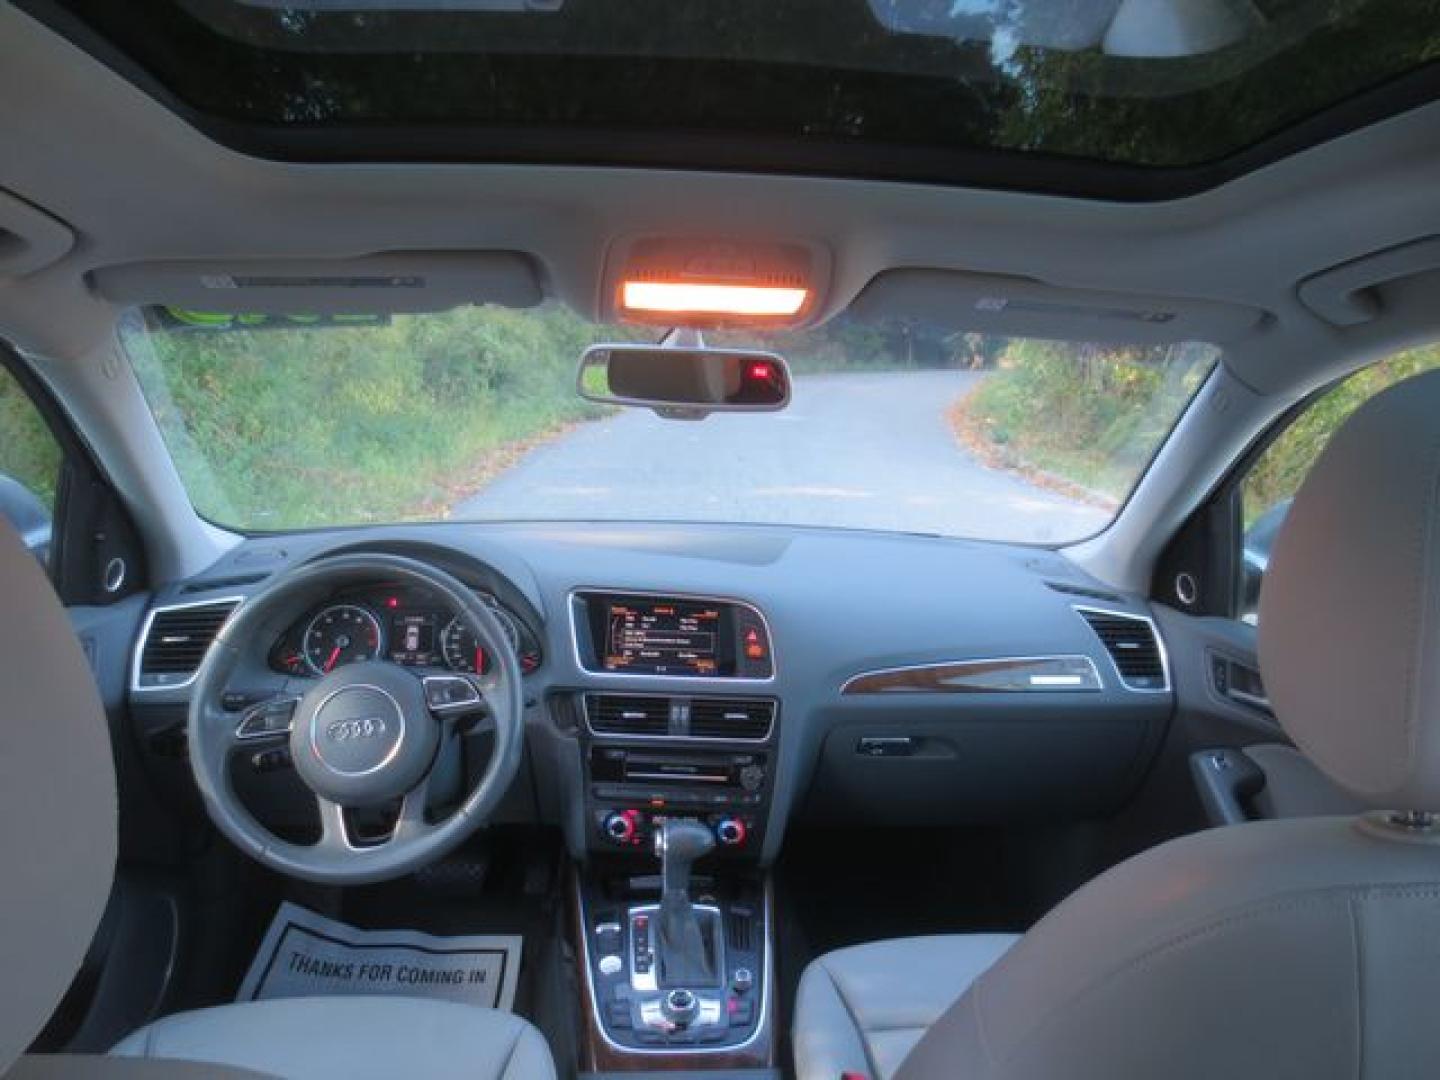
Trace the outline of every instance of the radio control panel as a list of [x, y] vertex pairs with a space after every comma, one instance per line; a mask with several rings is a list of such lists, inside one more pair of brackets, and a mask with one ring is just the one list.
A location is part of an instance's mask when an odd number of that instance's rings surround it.
[[681, 816], [704, 823], [715, 835], [717, 857], [758, 856], [762, 848], [771, 791], [773, 751], [768, 740], [747, 749], [711, 748], [699, 740], [657, 739], [644, 743], [592, 738], [585, 741], [588, 846], [595, 851], [652, 855], [654, 828], [667, 818]]

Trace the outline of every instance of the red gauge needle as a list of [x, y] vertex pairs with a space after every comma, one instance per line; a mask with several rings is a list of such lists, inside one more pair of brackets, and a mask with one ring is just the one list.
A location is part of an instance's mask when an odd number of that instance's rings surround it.
[[479, 674], [484, 674], [485, 658], [484, 651], [482, 647], [477, 646], [475, 653], [475, 672]]
[[333, 649], [323, 668], [324, 672], [329, 673], [332, 669], [340, 656], [342, 651], [341, 647], [337, 646]]

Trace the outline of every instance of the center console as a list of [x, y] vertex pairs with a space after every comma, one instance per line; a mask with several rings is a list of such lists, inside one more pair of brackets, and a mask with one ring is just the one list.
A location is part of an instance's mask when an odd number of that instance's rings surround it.
[[768, 828], [781, 709], [772, 693], [776, 659], [764, 614], [744, 602], [704, 597], [582, 591], [571, 596], [571, 619], [577, 663], [592, 686], [575, 697], [584, 779], [587, 868], [576, 876], [577, 937], [592, 1024], [593, 1068], [640, 1068], [639, 1055], [724, 1055], [725, 1063], [769, 1061], [771, 916], [760, 860]]
[[729, 874], [698, 871], [691, 882], [689, 905], [706, 963], [689, 969], [670, 963], [666, 950], [676, 948], [676, 937], [665, 934], [666, 900], [659, 876], [609, 873], [592, 869], [577, 879], [579, 950], [597, 1052], [590, 1066], [599, 1069], [634, 1069], [638, 1060], [664, 1054], [685, 1057], [725, 1054], [732, 1064], [752, 1055], [755, 1064], [765, 1064], [771, 1049], [772, 918], [763, 878], [746, 872]]

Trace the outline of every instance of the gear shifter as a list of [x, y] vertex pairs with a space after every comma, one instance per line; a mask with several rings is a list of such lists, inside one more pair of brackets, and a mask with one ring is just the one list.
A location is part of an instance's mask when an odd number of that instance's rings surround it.
[[668, 819], [655, 830], [655, 851], [662, 861], [662, 894], [658, 922], [658, 958], [661, 985], [694, 987], [718, 985], [716, 928], [711, 919], [703, 929], [689, 894], [692, 865], [715, 847], [715, 840], [710, 828], [692, 819]]

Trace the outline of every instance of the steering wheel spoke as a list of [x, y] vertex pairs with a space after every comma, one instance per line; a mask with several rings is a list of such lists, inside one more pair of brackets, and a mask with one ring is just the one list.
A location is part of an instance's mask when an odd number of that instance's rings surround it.
[[400, 842], [429, 832], [433, 827], [425, 819], [431, 783], [431, 774], [427, 774], [419, 784], [404, 795], [401, 800], [400, 810], [389, 842]]
[[338, 803], [317, 794], [315, 798], [319, 814], [321, 829], [320, 837], [316, 846], [333, 852], [348, 853], [356, 850], [356, 845], [351, 841], [344, 813], [344, 808]]
[[315, 796], [321, 829], [317, 846], [336, 852], [347, 853], [378, 849], [415, 840], [432, 831], [435, 827], [426, 820], [427, 808], [430, 790], [430, 779], [428, 774], [417, 786], [400, 798], [397, 816], [389, 835], [356, 839], [346, 818], [347, 811], [341, 804], [319, 795]]

